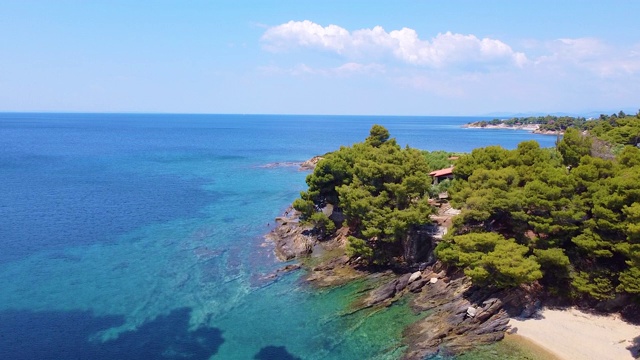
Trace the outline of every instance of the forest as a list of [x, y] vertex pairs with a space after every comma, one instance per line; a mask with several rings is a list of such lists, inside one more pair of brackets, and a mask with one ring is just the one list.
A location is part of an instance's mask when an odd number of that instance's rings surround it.
[[[581, 126], [568, 126], [554, 148], [541, 148], [536, 141], [522, 142], [514, 151], [495, 146], [476, 149], [451, 161], [445, 152], [427, 152], [398, 145], [385, 128], [374, 124], [366, 141], [329, 153], [307, 178], [308, 189], [293, 204], [302, 214], [302, 219], [312, 224], [322, 236], [330, 236], [338, 226], [349, 226], [348, 255], [363, 263], [391, 265], [407, 262], [404, 247], [411, 232], [431, 224], [430, 216], [436, 211], [428, 199], [442, 189], [432, 186], [429, 171], [448, 166], [454, 161], [454, 181], [446, 183], [453, 207], [461, 210], [448, 233], [435, 249], [438, 259], [452, 268], [462, 270], [476, 285], [507, 288], [535, 282], [541, 284], [552, 294], [576, 300], [603, 301], [622, 295], [640, 298], [640, 114], [631, 116], [602, 116], [598, 119], [588, 120]], [[344, 215], [340, 218], [330, 217], [324, 210], [329, 206]]]

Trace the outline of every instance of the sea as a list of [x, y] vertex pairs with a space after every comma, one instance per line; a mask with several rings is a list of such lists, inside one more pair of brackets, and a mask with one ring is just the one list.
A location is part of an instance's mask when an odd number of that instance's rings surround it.
[[414, 314], [404, 301], [387, 308], [353, 311], [353, 305], [369, 286], [363, 279], [337, 288], [319, 289], [304, 281], [304, 270], [273, 274], [285, 265], [273, 256], [273, 245], [263, 237], [305, 186], [306, 171], [300, 171], [296, 163], [365, 140], [372, 124], [383, 124], [400, 145], [432, 151], [470, 152], [474, 148], [498, 144], [512, 150], [521, 141], [536, 140], [544, 147], [553, 147], [557, 138], [518, 130], [461, 128], [463, 124], [488, 118], [458, 117], [135, 114], [0, 113], [0, 359], [50, 360], [79, 359], [399, 359], [403, 352], [402, 329], [425, 314]]

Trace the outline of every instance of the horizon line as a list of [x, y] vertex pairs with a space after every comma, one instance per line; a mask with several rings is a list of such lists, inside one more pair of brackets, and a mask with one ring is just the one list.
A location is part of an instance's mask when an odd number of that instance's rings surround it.
[[504, 112], [497, 111], [483, 114], [467, 115], [440, 115], [436, 114], [410, 115], [406, 114], [402, 115], [395, 114], [314, 114], [292, 113], [225, 113], [191, 112], [155, 112], [133, 111], [36, 111], [10, 111], [0, 110], [0, 114], [99, 114], [122, 115], [201, 115], [205, 116], [209, 115], [242, 116], [306, 116], [310, 117], [319, 116], [343, 116], [366, 117], [373, 117], [377, 116], [384, 117], [517, 117], [540, 116], [572, 116], [576, 117], [596, 114], [609, 114], [611, 111], [591, 111], [569, 112], [565, 111], [547, 112], [532, 111], [512, 112]]

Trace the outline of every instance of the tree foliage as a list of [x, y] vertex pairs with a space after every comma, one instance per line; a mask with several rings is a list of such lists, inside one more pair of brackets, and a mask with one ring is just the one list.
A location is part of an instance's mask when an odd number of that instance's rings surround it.
[[[513, 151], [494, 146], [475, 150], [459, 160], [454, 171], [456, 177], [450, 189], [453, 203], [463, 211], [455, 220], [451, 238], [437, 247], [438, 256], [445, 262], [462, 268], [477, 283], [507, 286], [538, 279], [545, 285], [573, 296], [599, 300], [612, 299], [618, 292], [640, 295], [640, 149], [636, 145], [636, 129], [640, 129], [640, 119], [621, 113], [603, 117], [592, 124], [588, 135], [569, 127], [555, 149], [542, 149], [531, 142], [522, 143]], [[615, 157], [604, 158], [592, 153], [593, 140], [615, 142], [622, 147]]]
[[442, 261], [448, 262], [464, 268], [465, 274], [470, 277], [476, 285], [491, 285], [502, 288], [515, 286], [520, 284], [537, 280], [541, 278], [540, 264], [536, 261], [534, 256], [525, 256], [530, 251], [527, 247], [516, 243], [514, 239], [505, 239], [501, 234], [486, 232], [481, 233], [471, 233], [464, 235], [454, 236], [450, 243], [440, 243], [436, 250], [437, 254]]
[[324, 234], [334, 230], [320, 212], [326, 205], [332, 205], [336, 211], [342, 212], [352, 235], [349, 239], [348, 254], [366, 261], [385, 264], [394, 261], [402, 261], [403, 245], [410, 231], [431, 223], [429, 216], [434, 210], [428, 203], [428, 191], [431, 185], [431, 179], [428, 174], [431, 170], [426, 156], [421, 151], [407, 147], [403, 149], [389, 136], [389, 132], [381, 125], [374, 125], [365, 141], [349, 147], [342, 147], [338, 150], [325, 156], [317, 165], [313, 173], [307, 177], [308, 190], [301, 193], [301, 197], [294, 202], [293, 207], [302, 213], [303, 220], [312, 221]]
[[[462, 269], [476, 284], [503, 288], [536, 281], [559, 293], [579, 298], [606, 300], [623, 293], [640, 297], [640, 115], [631, 116], [620, 112], [594, 120], [546, 119], [546, 125], [555, 124], [565, 132], [555, 149], [543, 149], [534, 141], [523, 142], [513, 151], [495, 145], [474, 150], [456, 160], [454, 171], [455, 180], [446, 184], [453, 205], [462, 210], [446, 239], [437, 246], [436, 253], [443, 262]], [[449, 154], [442, 152], [424, 152], [409, 148], [402, 149], [382, 126], [374, 125], [366, 140], [327, 155], [307, 178], [308, 189], [294, 203], [294, 207], [324, 235], [333, 232], [336, 224], [320, 211], [328, 205], [341, 212], [350, 231], [347, 248], [348, 254], [370, 263], [387, 264], [403, 260], [405, 242], [411, 232], [429, 223], [433, 209], [428, 202], [428, 194], [438, 190], [431, 186], [430, 171], [452, 165]]]
[[590, 155], [591, 147], [591, 140], [586, 136], [581, 135], [579, 131], [574, 128], [569, 128], [564, 134], [563, 140], [558, 145], [558, 150], [562, 156], [564, 164], [568, 166], [577, 166], [583, 156]]
[[495, 119], [488, 121], [482, 121], [472, 124], [477, 126], [484, 127], [491, 125], [504, 125], [512, 127], [514, 126], [529, 125], [539, 125], [540, 130], [549, 131], [562, 131], [572, 127], [581, 129], [585, 127], [588, 121], [583, 117], [559, 116], [546, 115], [545, 116], [516, 117], [508, 119]]

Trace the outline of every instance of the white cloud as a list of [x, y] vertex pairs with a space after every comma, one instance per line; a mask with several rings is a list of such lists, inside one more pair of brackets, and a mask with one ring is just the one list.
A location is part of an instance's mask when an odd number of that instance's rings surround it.
[[346, 75], [351, 74], [360, 74], [369, 75], [373, 74], [384, 73], [386, 70], [384, 66], [379, 64], [362, 64], [353, 62], [349, 62], [342, 65], [336, 68], [332, 69], [334, 73]]
[[[358, 83], [360, 77], [370, 76], [398, 96], [395, 100], [416, 108], [425, 107], [427, 113], [440, 109], [444, 112], [471, 104], [479, 111], [529, 111], [578, 109], [587, 104], [592, 108], [618, 106], [627, 106], [637, 100], [640, 71], [640, 45], [615, 46], [595, 38], [522, 39], [513, 47], [495, 38], [480, 38], [475, 35], [446, 32], [423, 40], [414, 29], [406, 28], [388, 31], [379, 26], [350, 31], [336, 25], [322, 26], [309, 21], [291, 22], [266, 28], [261, 39], [265, 49], [275, 52], [294, 51], [300, 52], [285, 59], [295, 65], [262, 68], [262, 72], [308, 79], [315, 77], [349, 78], [343, 82], [327, 82], [335, 85], [338, 93], [346, 83], [353, 88], [361, 86], [363, 94], [369, 93], [368, 84]], [[316, 56], [309, 58], [302, 50], [326, 51], [334, 56]], [[335, 66], [336, 59], [342, 60], [342, 65]]]
[[264, 73], [269, 74], [286, 74], [294, 76], [312, 75], [333, 76], [373, 75], [377, 74], [386, 73], [386, 68], [382, 65], [373, 63], [369, 64], [362, 64], [354, 62], [349, 62], [337, 67], [325, 68], [314, 68], [302, 63], [290, 68], [282, 68], [273, 66], [265, 67], [261, 67], [259, 70]]
[[430, 40], [421, 40], [416, 31], [407, 27], [389, 32], [379, 26], [369, 29], [362, 29], [351, 32], [337, 25], [322, 26], [306, 19], [305, 21], [294, 21], [268, 28], [263, 35], [262, 39], [265, 49], [276, 52], [294, 48], [306, 48], [317, 49], [336, 53], [350, 59], [391, 56], [405, 63], [440, 68], [456, 65], [475, 64], [510, 64], [518, 66], [524, 66], [528, 61], [524, 53], [516, 52], [509, 46], [499, 40], [488, 38], [479, 38], [474, 35], [456, 34], [449, 32], [439, 34]]
[[343, 51], [350, 36], [349, 32], [343, 28], [335, 25], [331, 25], [324, 27], [307, 20], [301, 22], [293, 21], [277, 26], [268, 28], [261, 39], [266, 42], [265, 47], [269, 50], [275, 51], [288, 48], [295, 46], [318, 48], [330, 50], [339, 53]]
[[619, 49], [612, 46], [608, 45], [597, 39], [591, 38], [562, 38], [547, 43], [546, 46], [547, 53], [537, 58], [534, 63], [539, 68], [553, 69], [558, 72], [577, 71], [585, 71], [604, 78], [617, 77], [640, 73], [640, 55], [637, 47], [632, 47], [628, 49]]

